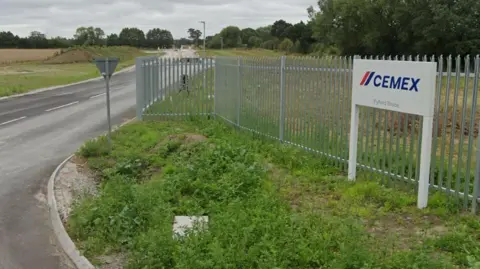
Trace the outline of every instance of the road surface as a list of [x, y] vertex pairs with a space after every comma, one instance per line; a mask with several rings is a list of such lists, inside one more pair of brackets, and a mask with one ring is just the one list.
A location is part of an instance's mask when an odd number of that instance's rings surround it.
[[[0, 269], [44, 269], [71, 268], [67, 259], [57, 246], [51, 229], [46, 198], [46, 189], [48, 178], [59, 163], [82, 145], [84, 141], [99, 135], [106, 131], [106, 113], [104, 80], [100, 80], [82, 84], [15, 98], [0, 100]], [[114, 76], [111, 81], [111, 106], [112, 124], [118, 124], [135, 116], [135, 71], [130, 71]], [[176, 52], [168, 51], [166, 56], [174, 57]]]

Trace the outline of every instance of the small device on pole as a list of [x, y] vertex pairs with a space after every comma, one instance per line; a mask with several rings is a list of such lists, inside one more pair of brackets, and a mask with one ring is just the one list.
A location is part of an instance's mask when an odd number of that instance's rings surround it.
[[110, 94], [109, 83], [110, 79], [114, 72], [119, 61], [119, 59], [115, 57], [113, 58], [97, 58], [94, 60], [97, 67], [104, 79], [106, 84], [106, 100], [107, 110], [108, 132], [108, 141], [110, 147], [111, 145], [111, 128], [110, 105]]

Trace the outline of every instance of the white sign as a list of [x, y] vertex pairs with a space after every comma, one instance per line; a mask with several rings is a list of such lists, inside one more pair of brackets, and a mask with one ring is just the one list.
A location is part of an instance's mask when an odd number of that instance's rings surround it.
[[426, 208], [428, 201], [428, 195], [431, 154], [432, 133], [434, 110], [436, 71], [438, 65], [434, 62], [392, 61], [355, 59], [353, 65], [351, 125], [349, 155], [349, 169], [348, 176], [349, 180], [354, 180], [356, 176], [356, 168], [359, 115], [359, 106], [364, 106], [401, 112], [423, 116], [422, 137], [420, 164], [419, 186], [417, 204], [418, 208]]
[[358, 105], [371, 107], [395, 111], [424, 116], [433, 116], [434, 110], [435, 81], [436, 75], [436, 63], [432, 62], [387, 61], [375, 60], [366, 60], [356, 59], [354, 62], [353, 71], [352, 100]]

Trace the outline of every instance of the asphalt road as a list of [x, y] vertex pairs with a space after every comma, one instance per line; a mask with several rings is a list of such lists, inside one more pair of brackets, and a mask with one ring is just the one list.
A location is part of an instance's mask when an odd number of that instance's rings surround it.
[[[80, 147], [84, 141], [99, 135], [106, 131], [106, 105], [104, 80], [99, 80], [30, 95], [0, 100], [0, 269], [44, 269], [71, 268], [68, 261], [57, 247], [48, 216], [48, 207], [46, 199], [46, 189], [48, 178], [60, 162]], [[111, 85], [111, 106], [112, 124], [116, 125], [135, 116], [135, 70], [112, 76]], [[166, 56], [175, 57], [175, 52], [168, 52]]]

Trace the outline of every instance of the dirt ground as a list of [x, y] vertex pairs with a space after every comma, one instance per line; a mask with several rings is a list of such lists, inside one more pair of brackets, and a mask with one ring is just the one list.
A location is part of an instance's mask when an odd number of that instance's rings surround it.
[[0, 49], [0, 64], [7, 64], [25, 62], [36, 61], [40, 61], [45, 60], [57, 54], [62, 50], [58, 49]]

